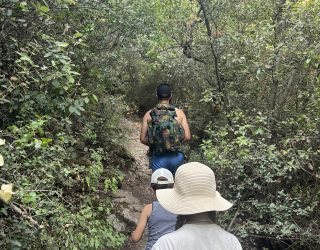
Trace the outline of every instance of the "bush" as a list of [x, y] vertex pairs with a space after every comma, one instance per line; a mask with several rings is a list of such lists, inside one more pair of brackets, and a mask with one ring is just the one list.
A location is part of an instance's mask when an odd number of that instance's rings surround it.
[[[19, 127], [15, 125], [8, 127], [4, 134], [7, 142], [3, 152], [5, 163], [1, 170], [2, 172], [1, 179], [13, 183], [16, 194], [12, 204], [20, 209], [24, 213], [20, 214], [12, 210], [10, 205], [0, 204], [1, 209], [0, 217], [3, 222], [0, 228], [4, 241], [0, 242], [2, 248], [29, 249], [39, 249], [45, 247], [51, 242], [53, 249], [61, 249], [65, 248], [82, 249], [118, 248], [122, 244], [124, 237], [113, 230], [107, 218], [113, 211], [110, 193], [116, 190], [123, 178], [116, 165], [121, 166], [119, 162], [109, 160], [115, 157], [110, 149], [96, 147], [100, 144], [98, 140], [91, 140], [92, 145], [84, 144], [81, 152], [77, 141], [85, 141], [86, 133], [82, 138], [66, 128], [68, 124], [64, 126], [55, 126], [55, 131], [48, 130], [54, 123], [54, 118], [48, 117], [41, 117]], [[91, 136], [96, 137], [93, 130]]]
[[[94, 26], [98, 23], [91, 21], [87, 9], [80, 11], [76, 7], [76, 1], [15, 1], [5, 0], [0, 3], [0, 23], [3, 28], [1, 38], [0, 86], [1, 90], [0, 103], [1, 120], [0, 127], [0, 138], [6, 139], [6, 145], [0, 149], [5, 161], [1, 168], [0, 183], [13, 183], [15, 194], [11, 203], [0, 202], [0, 249], [40, 249], [49, 246], [53, 249], [118, 249], [124, 241], [124, 236], [112, 228], [112, 223], [108, 221], [108, 216], [114, 213], [111, 197], [123, 180], [123, 174], [120, 169], [130, 164], [132, 160], [121, 145], [122, 131], [119, 125], [126, 108], [117, 88], [107, 86], [105, 73], [100, 75], [94, 71], [97, 64], [105, 65], [105, 59], [94, 55], [95, 45], [85, 45], [90, 39], [94, 40]], [[92, 58], [91, 66], [85, 63], [88, 50]], [[106, 14], [101, 11], [95, 14]]]
[[[270, 130], [269, 118], [261, 113], [257, 113], [253, 116], [248, 116], [239, 111], [233, 113], [232, 119], [234, 123], [233, 130], [228, 127], [217, 127], [210, 123], [206, 129], [207, 137], [201, 146], [206, 159], [216, 173], [218, 182], [218, 190], [221, 190], [224, 196], [235, 203], [233, 210], [223, 218], [224, 223], [231, 220], [235, 213], [236, 218], [233, 230], [243, 239], [244, 245], [248, 247], [253, 243], [257, 246], [268, 246], [274, 249], [282, 249], [289, 246], [293, 246], [297, 249], [314, 249], [320, 246], [318, 225], [319, 221], [319, 213], [318, 209], [320, 198], [320, 191], [317, 182], [319, 175], [319, 156], [318, 143], [315, 139], [318, 135], [319, 118], [315, 116], [299, 115], [277, 123], [276, 132]], [[277, 136], [276, 143], [273, 143], [273, 136]]]

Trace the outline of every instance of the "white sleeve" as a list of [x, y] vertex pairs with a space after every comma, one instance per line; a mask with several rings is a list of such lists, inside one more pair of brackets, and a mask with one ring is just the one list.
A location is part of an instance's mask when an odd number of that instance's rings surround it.
[[169, 245], [165, 243], [168, 243], [164, 237], [163, 235], [162, 238], [161, 236], [153, 246], [151, 250], [167, 250], [174, 249], [167, 246]]
[[157, 241], [153, 246], [151, 250], [160, 250], [160, 248], [158, 246]]
[[242, 250], [242, 247], [238, 239], [235, 237], [234, 244], [234, 249], [237, 250]]

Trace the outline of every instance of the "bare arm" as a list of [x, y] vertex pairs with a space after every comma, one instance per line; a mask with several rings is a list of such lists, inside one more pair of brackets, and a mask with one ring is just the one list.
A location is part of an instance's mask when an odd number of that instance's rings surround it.
[[147, 220], [151, 213], [152, 209], [152, 204], [147, 204], [143, 209], [141, 213], [140, 218], [135, 230], [132, 233], [131, 239], [136, 243], [139, 242], [143, 234], [145, 228], [147, 224]]
[[189, 141], [191, 139], [191, 135], [189, 126], [185, 113], [183, 111], [179, 109], [179, 114], [178, 114], [181, 118], [181, 124], [184, 130], [184, 137], [183, 141]]
[[140, 134], [140, 142], [148, 146], [149, 146], [148, 137], [147, 132], [148, 134], [148, 120], [152, 119], [151, 118], [150, 115], [150, 111], [148, 111], [144, 116], [142, 122], [142, 124]]

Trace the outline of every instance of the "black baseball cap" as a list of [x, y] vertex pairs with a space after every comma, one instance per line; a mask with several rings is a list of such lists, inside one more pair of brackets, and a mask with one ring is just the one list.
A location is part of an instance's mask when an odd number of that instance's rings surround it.
[[159, 86], [158, 84], [157, 91], [157, 97], [160, 99], [169, 99], [171, 96], [171, 87], [167, 84], [160, 84]]

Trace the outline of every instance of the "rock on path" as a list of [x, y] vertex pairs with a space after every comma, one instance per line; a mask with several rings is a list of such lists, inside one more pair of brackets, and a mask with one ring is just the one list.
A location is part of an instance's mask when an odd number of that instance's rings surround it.
[[147, 189], [150, 185], [151, 170], [147, 167], [149, 166], [147, 154], [148, 147], [140, 143], [139, 137], [140, 133], [140, 121], [125, 120], [124, 122], [128, 132], [128, 138], [124, 143], [126, 148], [132, 155], [135, 159], [134, 166], [130, 168], [126, 174], [126, 178], [122, 185], [122, 188], [117, 191], [114, 202], [117, 209], [117, 218], [114, 219], [120, 218], [124, 223], [117, 221], [114, 222], [115, 228], [127, 234], [128, 235], [125, 246], [121, 250], [144, 250], [147, 239], [147, 229], [145, 232], [140, 242], [136, 244], [130, 240], [130, 234], [135, 227], [142, 209], [144, 205], [149, 203], [153, 200], [152, 193]]

